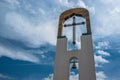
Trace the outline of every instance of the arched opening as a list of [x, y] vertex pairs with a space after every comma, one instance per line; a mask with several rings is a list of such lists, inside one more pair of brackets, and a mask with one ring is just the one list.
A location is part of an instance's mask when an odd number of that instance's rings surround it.
[[[67, 37], [68, 41], [68, 51], [74, 50], [78, 50], [81, 49], [81, 36], [83, 33], [87, 33], [86, 26], [86, 22], [85, 18], [78, 16], [74, 16], [70, 18], [65, 21], [63, 25], [63, 35]], [[75, 24], [74, 26], [74, 22], [73, 18], [75, 18]], [[72, 27], [75, 27], [75, 30], [73, 30], [74, 28]], [[74, 41], [75, 43], [76, 44], [73, 43]]]
[[89, 14], [88, 10], [84, 8], [76, 8], [72, 9], [65, 11], [60, 15], [59, 22], [58, 34], [58, 38], [62, 36], [63, 23], [68, 19], [74, 16], [82, 17], [86, 19], [86, 25], [87, 33], [91, 33], [90, 23]]
[[70, 69], [69, 76], [69, 80], [79, 80], [79, 70], [78, 59], [74, 57], [75, 58], [71, 58], [70, 60], [70, 64], [69, 71]]

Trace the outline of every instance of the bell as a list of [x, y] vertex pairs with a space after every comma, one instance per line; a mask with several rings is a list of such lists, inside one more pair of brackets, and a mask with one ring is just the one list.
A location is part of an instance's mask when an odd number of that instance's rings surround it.
[[75, 62], [74, 62], [72, 66], [72, 69], [76, 69], [77, 68]]

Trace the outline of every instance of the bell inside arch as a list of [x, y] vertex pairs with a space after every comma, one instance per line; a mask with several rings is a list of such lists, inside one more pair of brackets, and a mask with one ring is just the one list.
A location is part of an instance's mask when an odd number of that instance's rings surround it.
[[71, 64], [71, 69], [78, 69], [78, 65], [77, 62], [78, 64], [78, 59], [76, 58], [72, 58], [70, 62]]
[[74, 62], [72, 66], [72, 69], [77, 69], [75, 62]]

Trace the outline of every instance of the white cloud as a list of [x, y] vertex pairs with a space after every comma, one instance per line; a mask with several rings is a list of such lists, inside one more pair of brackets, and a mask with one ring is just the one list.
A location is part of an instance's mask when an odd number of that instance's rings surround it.
[[74, 0], [76, 1], [68, 0], [59, 0], [60, 4], [68, 8], [79, 8], [77, 7], [83, 8], [87, 8], [90, 12], [90, 13], [94, 15], [95, 13], [95, 7], [86, 5], [84, 1], [82, 0]]
[[97, 55], [94, 56], [95, 62], [95, 66], [97, 67], [101, 67], [102, 65], [101, 64], [109, 63], [110, 62], [101, 56], [95, 56]]
[[100, 54], [98, 55], [100, 56], [94, 55], [95, 62], [95, 66], [98, 67], [102, 67], [102, 64], [108, 63], [110, 62], [103, 57], [107, 56], [111, 56], [109, 55], [111, 54], [103, 50], [105, 49], [109, 49], [110, 48], [110, 44], [109, 41], [100, 41], [102, 42], [98, 42], [96, 46], [95, 44], [95, 47], [97, 50], [96, 54]]
[[[36, 14], [38, 12], [34, 9], [33, 9], [32, 5], [30, 3], [26, 2], [24, 2], [24, 8], [28, 13], [32, 14]], [[26, 4], [27, 4], [27, 5], [26, 6]]]
[[78, 80], [79, 76], [78, 74], [75, 74], [75, 72], [71, 72], [70, 79], [71, 80]]
[[[73, 0], [59, 0], [60, 4], [69, 8], [80, 7], [86, 8], [86, 7], [85, 3], [81, 0], [71, 1]], [[77, 3], [77, 4], [76, 5], [76, 3]]]
[[[113, 1], [114, 0], [100, 0], [100, 2], [96, 1], [99, 3], [102, 1], [102, 3], [106, 3], [105, 4], [96, 4], [99, 6], [96, 6], [96, 12], [97, 12], [95, 16], [96, 23], [97, 23], [94, 27], [94, 32], [96, 33], [93, 33], [97, 36], [95, 37], [105, 37], [112, 36], [110, 37], [114, 36], [118, 36], [120, 33], [119, 29], [120, 30], [119, 24], [120, 26], [119, 20], [120, 22], [120, 17], [118, 16], [120, 16], [119, 12], [120, 14], [120, 9], [119, 0]], [[102, 7], [97, 7], [100, 6]]]
[[105, 4], [110, 4], [114, 2], [113, 0], [101, 0], [99, 1]]
[[5, 79], [10, 80], [14, 80], [14, 78], [6, 75], [0, 74], [0, 79]]
[[95, 54], [95, 61], [98, 63], [109, 63], [109, 61], [105, 59], [101, 56], [96, 56]]
[[56, 29], [54, 20], [48, 21], [50, 20], [43, 22], [45, 21], [41, 21], [41, 23], [37, 24], [32, 23], [29, 19], [28, 21], [28, 18], [19, 14], [15, 12], [11, 12], [7, 14], [6, 17], [6, 23], [10, 26], [6, 27], [5, 26], [5, 30], [7, 30], [7, 32], [6, 34], [3, 30], [1, 37], [2, 36], [13, 39], [18, 40], [19, 40], [32, 47], [38, 47], [43, 44], [48, 43], [54, 45], [56, 44], [56, 37], [57, 27]]
[[98, 42], [96, 46], [94, 47], [97, 49], [106, 49], [110, 48], [110, 44], [109, 41], [101, 41], [103, 42]]
[[99, 56], [95, 55], [94, 54], [95, 62], [95, 66], [98, 67], [102, 67], [102, 64], [108, 63], [110, 62], [103, 57], [107, 56], [111, 56], [109, 55], [111, 54], [102, 50], [97, 50], [97, 54], [99, 54]]
[[43, 15], [45, 15], [45, 11], [41, 8], [39, 8], [38, 11]]
[[20, 2], [17, 0], [5, 0], [3, 1], [7, 2], [10, 9], [17, 9], [15, 8], [20, 7]]
[[[20, 13], [13, 11], [14, 12], [10, 12], [6, 14], [6, 19], [5, 17], [6, 22], [8, 25], [3, 28], [5, 29], [1, 30], [1, 36], [12, 39], [18, 40], [24, 42], [24, 44], [26, 44], [31, 47], [38, 47], [43, 44], [47, 43], [51, 43], [49, 44], [55, 45], [56, 43], [57, 27], [58, 27], [56, 23], [57, 23], [56, 19], [52, 20], [53, 19], [47, 19], [49, 18], [45, 15], [44, 17], [45, 19], [46, 20], [42, 19], [44, 14], [47, 13], [45, 12], [50, 13], [44, 10], [47, 10], [45, 9], [40, 8], [36, 9], [42, 14], [43, 14], [39, 19], [36, 20], [40, 20], [40, 23], [36, 23], [32, 22], [32, 20], [24, 15], [23, 15]], [[71, 6], [71, 5], [76, 6], [76, 2], [75, 4], [74, 1], [63, 0], [59, 0], [60, 3], [63, 4]], [[81, 0], [76, 0], [77, 4], [78, 2], [77, 6], [81, 6], [86, 7], [85, 3]], [[33, 8], [33, 6], [29, 4], [26, 8], [32, 13], [36, 13], [36, 11], [30, 8]], [[94, 12], [94, 8], [93, 7], [89, 9], [92, 10], [90, 11]], [[13, 2], [17, 4], [19, 3], [20, 4], [19, 2]], [[4, 32], [7, 31], [7, 33]], [[14, 0], [16, 1], [18, 0]]]
[[110, 53], [106, 52], [102, 50], [98, 50], [97, 53], [104, 56], [110, 56]]
[[17, 60], [29, 61], [30, 62], [39, 63], [40, 61], [38, 60], [40, 59], [30, 53], [28, 53], [25, 51], [18, 50], [12, 49], [8, 47], [2, 46], [0, 44], [0, 57], [4, 56]]
[[5, 0], [6, 2], [12, 5], [16, 5], [20, 4], [18, 0]]
[[103, 73], [105, 72], [101, 71], [96, 73], [97, 80], [104, 80], [108, 77]]
[[67, 0], [59, 0], [60, 4], [67, 7], [72, 8], [74, 6]]
[[86, 4], [81, 0], [78, 0], [77, 6], [78, 5], [80, 7], [86, 8]]
[[110, 11], [109, 11], [112, 16], [114, 16], [119, 15], [120, 11], [120, 8], [116, 7], [112, 10]]
[[77, 49], [81, 49], [81, 42], [80, 41], [76, 41], [76, 45]]
[[47, 57], [45, 55], [41, 55], [42, 59], [43, 58]]
[[88, 7], [89, 12], [90, 10], [91, 15], [95, 15], [95, 11], [96, 13], [95, 8], [96, 7], [90, 6], [92, 7]]
[[49, 74], [49, 76], [41, 80], [53, 80], [53, 74]]

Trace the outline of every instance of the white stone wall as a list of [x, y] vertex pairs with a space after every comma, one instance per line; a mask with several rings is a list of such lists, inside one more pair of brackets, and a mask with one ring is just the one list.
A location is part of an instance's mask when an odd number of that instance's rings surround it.
[[55, 59], [54, 74], [53, 80], [69, 80], [69, 73], [70, 59], [74, 57], [78, 59], [79, 67], [79, 80], [96, 80], [95, 71], [94, 56], [93, 51], [92, 38], [91, 34], [87, 35], [82, 35], [81, 38], [81, 50], [79, 50], [67, 51], [67, 38], [61, 38], [57, 39], [56, 57]]

